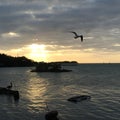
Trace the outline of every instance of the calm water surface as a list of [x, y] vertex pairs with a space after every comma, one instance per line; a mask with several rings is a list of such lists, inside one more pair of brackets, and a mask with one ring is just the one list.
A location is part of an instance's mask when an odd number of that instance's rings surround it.
[[[0, 86], [3, 87], [7, 86], [12, 80], [13, 84], [13, 89], [19, 90], [20, 94], [20, 101], [15, 102], [13, 98], [9, 96], [0, 95], [0, 120], [45, 120], [44, 116], [46, 112], [46, 102], [50, 110], [58, 110], [60, 120], [120, 120], [120, 64], [82, 64], [77, 66], [72, 66], [66, 67], [73, 70], [73, 72], [59, 73], [40, 73], [30, 72], [31, 68], [0, 68]], [[85, 94], [92, 96], [90, 101], [83, 101], [79, 103], [75, 104], [67, 101], [68, 98], [75, 95], [80, 95]]]

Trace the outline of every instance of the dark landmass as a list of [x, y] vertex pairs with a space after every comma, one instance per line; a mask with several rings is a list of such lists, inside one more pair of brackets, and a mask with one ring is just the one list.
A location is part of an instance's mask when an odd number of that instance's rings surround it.
[[55, 63], [59, 63], [63, 66], [75, 66], [79, 64], [77, 61], [60, 61], [62, 62], [57, 62]]
[[19, 92], [17, 91], [6, 88], [0, 87], [0, 95], [7, 95], [11, 96], [11, 94], [14, 98], [14, 100], [18, 100], [19, 98]]
[[21, 57], [14, 57], [3, 54], [0, 54], [0, 67], [25, 67], [34, 66], [38, 63], [36, 62], [34, 62], [34, 61], [27, 58], [23, 56]]
[[45, 63], [46, 62], [41, 62], [37, 64], [35, 68], [36, 69], [31, 70], [31, 72], [70, 72], [73, 70], [70, 70], [62, 68], [61, 63], [57, 62]]
[[[40, 65], [42, 68], [43, 64], [40, 63], [44, 63], [45, 68], [47, 64], [49, 67], [52, 63], [52, 66], [54, 64], [58, 64], [56, 65], [60, 64], [61, 66], [68, 65], [74, 65], [79, 64], [75, 61], [66, 61], [52, 62], [47, 63], [45, 62], [37, 62], [27, 58], [23, 56], [21, 57], [14, 57], [4, 54], [0, 54], [0, 67], [29, 67], [36, 66], [40, 68]], [[65, 71], [64, 69], [63, 71]]]

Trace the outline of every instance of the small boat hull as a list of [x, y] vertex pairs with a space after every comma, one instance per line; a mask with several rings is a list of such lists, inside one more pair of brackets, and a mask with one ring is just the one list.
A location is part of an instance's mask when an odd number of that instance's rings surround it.
[[76, 103], [79, 102], [86, 100], [90, 100], [91, 98], [91, 96], [87, 95], [82, 95], [78, 96], [75, 96], [68, 99], [67, 98], [68, 101]]

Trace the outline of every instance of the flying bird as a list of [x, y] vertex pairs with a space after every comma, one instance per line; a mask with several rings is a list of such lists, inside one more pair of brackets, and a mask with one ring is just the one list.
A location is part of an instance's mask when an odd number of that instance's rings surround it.
[[79, 35], [75, 32], [73, 31], [69, 31], [75, 35], [74, 37], [75, 39], [80, 38], [81, 38], [81, 42], [83, 42], [83, 35]]

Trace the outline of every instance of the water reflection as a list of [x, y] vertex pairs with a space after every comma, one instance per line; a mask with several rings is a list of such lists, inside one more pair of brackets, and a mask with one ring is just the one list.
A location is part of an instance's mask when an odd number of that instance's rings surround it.
[[14, 104], [18, 104], [19, 101], [15, 101], [13, 96], [9, 95], [0, 95], [0, 101], [4, 102], [5, 103]]
[[40, 110], [44, 110], [45, 108], [45, 97], [44, 97], [47, 90], [47, 86], [46, 88], [47, 85], [45, 81], [45, 79], [41, 78], [31, 78], [28, 83], [27, 86], [27, 91], [28, 89], [27, 94], [28, 92], [27, 97], [28, 98], [30, 102], [29, 101], [30, 105], [29, 103], [28, 108], [31, 112], [38, 112]]

